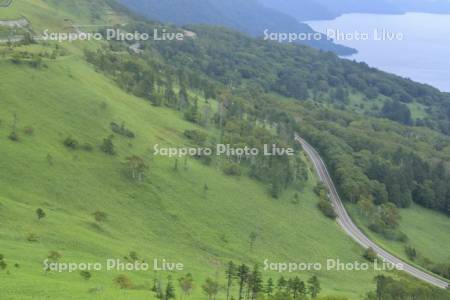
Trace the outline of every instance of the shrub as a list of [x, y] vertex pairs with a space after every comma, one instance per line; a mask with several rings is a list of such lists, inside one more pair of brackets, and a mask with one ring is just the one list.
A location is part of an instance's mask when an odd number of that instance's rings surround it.
[[206, 141], [208, 136], [207, 135], [207, 134], [201, 131], [197, 130], [186, 130], [185, 132], [184, 130], [184, 135], [189, 139], [194, 141], [195, 143], [199, 145], [203, 145]]
[[135, 134], [130, 130], [126, 128], [124, 123], [123, 122], [120, 126], [116, 123], [111, 121], [110, 125], [113, 132], [126, 137], [130, 138], [134, 138], [135, 136]]
[[46, 217], [46, 213], [45, 212], [42, 208], [39, 208], [36, 210], [36, 214], [39, 220], [45, 217]]
[[102, 144], [100, 147], [101, 150], [105, 153], [109, 155], [114, 155], [115, 153], [115, 147], [112, 140], [113, 138], [113, 136], [112, 135], [107, 138], [104, 139]]
[[88, 271], [81, 271], [80, 274], [82, 278], [83, 276], [83, 279], [88, 280], [92, 277], [92, 274]]
[[233, 176], [240, 176], [241, 174], [241, 169], [239, 165], [235, 163], [228, 163], [223, 167], [223, 171], [226, 175]]
[[50, 260], [54, 262], [58, 261], [62, 256], [59, 252], [55, 251], [51, 250], [53, 251], [50, 251], [47, 257]]
[[74, 140], [71, 136], [67, 137], [64, 141], [64, 145], [68, 148], [73, 149], [77, 149], [79, 144], [79, 143], [75, 138]]
[[321, 200], [318, 205], [318, 207], [322, 212], [325, 216], [331, 219], [336, 219], [337, 215], [334, 210], [330, 202], [326, 200]]
[[371, 248], [369, 248], [365, 250], [363, 257], [368, 260], [368, 261], [373, 262], [377, 259], [377, 255], [375, 251]]
[[38, 242], [38, 237], [37, 235], [33, 233], [29, 233], [27, 236], [27, 241], [32, 242]]
[[122, 274], [122, 275], [117, 276], [114, 281], [119, 287], [121, 289], [128, 289], [132, 288], [133, 285], [131, 281], [127, 276]]
[[107, 220], [107, 214], [105, 212], [99, 211], [97, 211], [93, 213], [94, 217], [97, 222], [103, 222]]
[[405, 245], [405, 251], [407, 255], [410, 260], [416, 260], [414, 259], [418, 256], [417, 255], [416, 249], [411, 246], [407, 245], [406, 247]]
[[8, 137], [11, 141], [17, 142], [19, 141], [19, 137], [17, 133], [18, 132], [12, 131]]

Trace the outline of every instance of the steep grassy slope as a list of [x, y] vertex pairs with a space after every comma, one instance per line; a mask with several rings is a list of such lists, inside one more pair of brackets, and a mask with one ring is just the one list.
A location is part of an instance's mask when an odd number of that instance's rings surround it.
[[[185, 144], [181, 132], [193, 126], [183, 121], [177, 113], [161, 108], [154, 108], [144, 101], [127, 95], [85, 63], [76, 54], [48, 63], [48, 69], [37, 70], [25, 65], [14, 65], [7, 58], [1, 61], [0, 87], [1, 111], [0, 143], [1, 167], [0, 179], [1, 251], [9, 266], [9, 275], [1, 271], [2, 299], [43, 299], [47, 296], [68, 299], [85, 299], [87, 290], [98, 286], [103, 290], [98, 299], [141, 299], [148, 291], [121, 292], [112, 284], [117, 272], [94, 273], [91, 281], [86, 284], [77, 273], [45, 275], [41, 265], [50, 250], [59, 251], [63, 256], [62, 261], [91, 262], [124, 256], [135, 250], [145, 259], [158, 258], [184, 262], [187, 271], [192, 272], [199, 282], [210, 276], [223, 273], [223, 263], [230, 259], [262, 264], [266, 257], [274, 261], [290, 261], [323, 262], [327, 258], [338, 257], [344, 261], [360, 260], [361, 250], [334, 223], [325, 219], [316, 208], [316, 200], [311, 190], [312, 181], [301, 197], [301, 204], [297, 206], [289, 204], [294, 192], [286, 192], [282, 200], [274, 201], [267, 195], [266, 188], [245, 178], [234, 179], [223, 176], [221, 172], [192, 161], [188, 161], [188, 170], [173, 171], [173, 160], [150, 158], [149, 149], [155, 143], [174, 145]], [[371, 288], [373, 272], [353, 273], [319, 272], [325, 291], [356, 297]], [[123, 122], [137, 134], [137, 138], [131, 141], [116, 136], [117, 156], [110, 157], [97, 150], [101, 140], [111, 134], [109, 127], [110, 121]], [[144, 183], [138, 184], [128, 181], [122, 174], [124, 158], [133, 154], [145, 156], [150, 166], [150, 172]], [[63, 146], [63, 141], [68, 135], [95, 146], [94, 152], [70, 151]], [[135, 284], [152, 283], [152, 272], [132, 275]], [[249, 252], [248, 237], [250, 232], [258, 229], [260, 233], [254, 252]], [[12, 142], [8, 138], [15, 113], [20, 141]], [[91, 214], [98, 210], [108, 213], [108, 222], [97, 225]], [[47, 212], [47, 217], [38, 221], [34, 212], [39, 206]], [[26, 135], [23, 131], [26, 126], [34, 129], [33, 135]], [[38, 242], [26, 241], [31, 233], [37, 236]], [[206, 193], [202, 190], [205, 182], [211, 189]], [[361, 283], [356, 286], [352, 283], [357, 279]], [[199, 287], [194, 293], [201, 295]], [[21, 268], [13, 268], [16, 262]]]

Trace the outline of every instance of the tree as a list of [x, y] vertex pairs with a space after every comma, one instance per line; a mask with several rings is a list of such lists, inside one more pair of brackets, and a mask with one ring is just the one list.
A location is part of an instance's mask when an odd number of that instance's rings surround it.
[[265, 290], [264, 290], [267, 296], [272, 296], [272, 295], [274, 291], [274, 284], [272, 278], [269, 278], [266, 284]]
[[219, 283], [215, 281], [210, 278], [208, 278], [202, 286], [202, 288], [205, 293], [208, 297], [209, 300], [214, 300], [219, 291]]
[[180, 278], [179, 279], [179, 285], [185, 297], [189, 296], [193, 288], [193, 283], [194, 281], [192, 276], [189, 272], [187, 275]]
[[237, 276], [239, 280], [239, 293], [238, 300], [241, 300], [243, 296], [243, 292], [244, 288], [248, 281], [249, 277], [250, 269], [244, 264], [240, 265], [237, 272]]
[[166, 287], [165, 296], [165, 300], [175, 299], [176, 297], [175, 293], [175, 289], [170, 278], [169, 277], [168, 283]]
[[371, 262], [374, 262], [377, 258], [377, 253], [371, 248], [367, 248], [369, 249], [366, 249], [363, 256], [364, 256], [364, 258]]
[[138, 156], [134, 155], [133, 156], [127, 157], [126, 160], [126, 167], [129, 175], [132, 180], [142, 181], [146, 170], [148, 170], [148, 166], [147, 166], [142, 158]]
[[259, 269], [258, 265], [255, 265], [253, 271], [251, 275], [251, 299], [257, 299], [258, 295], [263, 291], [263, 282], [262, 275]]
[[316, 298], [320, 292], [321, 291], [320, 282], [317, 276], [312, 276], [308, 281], [308, 287], [309, 293], [310, 293], [312, 298]]
[[36, 211], [36, 214], [39, 220], [44, 218], [45, 216], [46, 218], [46, 214], [45, 212], [42, 208], [38, 208]]
[[226, 296], [226, 300], [229, 300], [230, 294], [230, 290], [233, 284], [233, 282], [236, 276], [236, 267], [232, 260], [230, 261], [227, 266], [227, 268], [225, 272], [226, 273], [227, 285]]

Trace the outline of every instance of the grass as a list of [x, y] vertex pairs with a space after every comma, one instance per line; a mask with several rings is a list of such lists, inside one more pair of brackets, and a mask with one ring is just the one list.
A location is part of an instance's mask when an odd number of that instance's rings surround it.
[[[301, 205], [290, 204], [295, 191], [287, 191], [279, 201], [268, 197], [267, 187], [245, 177], [233, 178], [227, 177], [213, 167], [208, 167], [189, 159], [187, 170], [180, 163], [180, 172], [173, 172], [174, 160], [162, 158], [152, 158], [149, 151], [154, 143], [176, 146], [187, 144], [182, 131], [195, 126], [182, 120], [179, 113], [163, 108], [152, 107], [147, 101], [129, 96], [75, 55], [63, 59], [47, 62], [49, 68], [37, 70], [25, 65], [14, 65], [7, 60], [1, 60], [0, 97], [2, 102], [0, 136], [1, 173], [0, 178], [0, 231], [1, 251], [9, 265], [10, 274], [0, 273], [2, 299], [45, 299], [46, 295], [67, 299], [85, 299], [87, 291], [94, 287], [102, 287], [96, 299], [141, 299], [150, 292], [142, 290], [120, 291], [113, 283], [113, 278], [122, 272], [95, 272], [91, 281], [85, 282], [78, 273], [44, 275], [41, 265], [49, 251], [55, 250], [63, 255], [62, 261], [93, 262], [126, 255], [131, 251], [136, 251], [148, 261], [157, 258], [183, 262], [187, 272], [192, 272], [198, 281], [197, 286], [207, 277], [223, 274], [225, 263], [231, 259], [237, 262], [262, 263], [267, 258], [272, 261], [324, 262], [328, 258], [339, 258], [343, 261], [361, 260], [362, 250], [338, 228], [337, 224], [323, 217], [316, 207], [317, 200], [312, 192], [313, 178], [301, 194]], [[321, 272], [319, 276], [326, 294], [337, 294], [356, 299], [372, 288], [375, 272]], [[113, 157], [100, 153], [97, 146], [111, 133], [109, 126], [110, 121], [123, 122], [138, 135], [134, 140], [115, 137], [118, 155]], [[124, 158], [133, 154], [144, 156], [151, 168], [145, 182], [138, 184], [131, 182], [122, 175]], [[70, 151], [61, 144], [68, 135], [95, 146], [95, 152]], [[130, 276], [135, 284], [152, 284], [153, 273], [130, 272]], [[14, 113], [18, 119], [19, 142], [13, 142], [8, 139]], [[96, 224], [91, 213], [98, 210], [106, 212], [109, 218], [104, 224]], [[249, 251], [249, 235], [253, 231], [260, 232], [254, 251]], [[39, 206], [47, 212], [47, 217], [38, 221], [34, 212]], [[26, 237], [35, 233], [39, 242], [29, 242]], [[26, 135], [23, 131], [27, 126], [34, 129], [33, 135]], [[300, 276], [306, 280], [313, 272], [301, 272]], [[195, 294], [198, 299], [202, 299], [200, 288], [196, 287]], [[203, 184], [208, 184], [210, 190], [205, 194]], [[52, 158], [52, 166], [48, 161], [49, 154]], [[17, 262], [21, 268], [12, 267]], [[165, 277], [167, 273], [156, 275]]]

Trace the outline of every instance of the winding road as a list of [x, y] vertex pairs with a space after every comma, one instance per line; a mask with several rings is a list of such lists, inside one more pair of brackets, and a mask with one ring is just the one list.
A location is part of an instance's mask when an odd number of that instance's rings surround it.
[[348, 235], [364, 248], [372, 248], [377, 254], [381, 258], [386, 262], [397, 266], [401, 266], [401, 269], [411, 275], [421, 280], [437, 287], [445, 289], [449, 287], [449, 283], [440, 278], [429, 274], [405, 262], [389, 253], [372, 241], [358, 229], [349, 216], [338, 194], [333, 182], [323, 161], [318, 153], [314, 148], [298, 135], [294, 137], [302, 146], [304, 150], [312, 162], [313, 162], [314, 168], [320, 180], [326, 185], [329, 190], [329, 196], [337, 215], [337, 222]]

